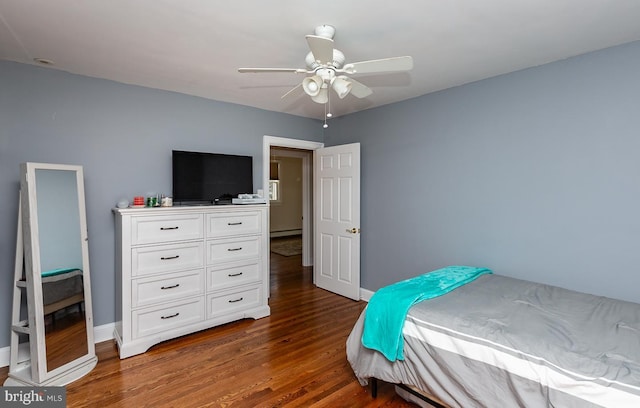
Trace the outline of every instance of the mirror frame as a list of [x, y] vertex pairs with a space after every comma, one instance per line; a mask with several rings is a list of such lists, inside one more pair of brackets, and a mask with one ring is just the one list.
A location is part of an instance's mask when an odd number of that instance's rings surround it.
[[[21, 203], [25, 273], [27, 292], [27, 304], [29, 324], [31, 328], [30, 337], [31, 382], [35, 384], [56, 385], [65, 385], [83, 376], [95, 367], [97, 360], [95, 350], [88, 245], [88, 238], [85, 203], [83, 170], [82, 166], [44, 163], [21, 163]], [[44, 309], [43, 299], [41, 257], [39, 241], [38, 202], [36, 183], [36, 174], [37, 170], [50, 170], [71, 171], [75, 172], [79, 218], [82, 259], [86, 333], [87, 337], [87, 353], [50, 371], [47, 368]]]

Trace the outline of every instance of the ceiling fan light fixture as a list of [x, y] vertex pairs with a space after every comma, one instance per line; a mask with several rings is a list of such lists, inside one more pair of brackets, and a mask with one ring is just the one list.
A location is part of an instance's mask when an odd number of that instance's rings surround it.
[[347, 77], [343, 76], [338, 77], [334, 78], [331, 85], [334, 90], [337, 94], [340, 99], [342, 99], [350, 93], [352, 85], [350, 81], [347, 80]]
[[306, 55], [305, 59], [305, 63], [307, 67], [311, 70], [314, 70], [320, 66], [320, 64], [316, 61], [314, 56], [312, 52], [310, 52]]
[[323, 79], [317, 75], [312, 76], [304, 78], [302, 84], [304, 92], [308, 95], [312, 97], [318, 96], [322, 89], [323, 83]]
[[339, 50], [334, 48], [333, 53], [333, 59], [332, 63], [333, 67], [338, 69], [342, 67], [346, 59], [343, 53]]
[[313, 96], [311, 96], [311, 98], [314, 102], [322, 104], [326, 104], [328, 101], [328, 89], [325, 87], [321, 87], [317, 95]]

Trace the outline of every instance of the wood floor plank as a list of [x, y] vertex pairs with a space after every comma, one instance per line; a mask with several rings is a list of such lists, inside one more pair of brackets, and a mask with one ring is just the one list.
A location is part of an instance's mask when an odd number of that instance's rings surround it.
[[[328, 407], [335, 408], [414, 407], [395, 394], [392, 385], [380, 383], [376, 400], [371, 397], [369, 388], [359, 385], [346, 359], [345, 343], [352, 327], [365, 305], [315, 287], [312, 282], [312, 268], [301, 268], [301, 255], [286, 257], [271, 253], [270, 301], [271, 316], [257, 320], [246, 319], [164, 342], [153, 347], [144, 354], [120, 360], [114, 342], [109, 341], [97, 344], [96, 349], [99, 361], [95, 369], [85, 377], [67, 386], [67, 407], [240, 407]], [[0, 380], [5, 381], [7, 367], [0, 369]]]

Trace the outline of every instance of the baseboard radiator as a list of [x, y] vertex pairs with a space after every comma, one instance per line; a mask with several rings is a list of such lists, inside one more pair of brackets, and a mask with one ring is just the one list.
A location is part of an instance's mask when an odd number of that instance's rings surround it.
[[273, 238], [284, 237], [289, 236], [302, 235], [302, 229], [292, 229], [290, 230], [271, 231], [270, 233], [270, 237]]

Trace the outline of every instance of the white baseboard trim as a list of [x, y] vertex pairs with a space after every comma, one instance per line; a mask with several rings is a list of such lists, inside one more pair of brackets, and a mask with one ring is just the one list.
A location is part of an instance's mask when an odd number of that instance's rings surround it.
[[9, 365], [10, 363], [10, 347], [8, 346], [6, 347], [0, 348], [0, 367], [5, 367]]
[[[100, 326], [94, 327], [94, 339], [95, 343], [99, 343], [105, 341], [113, 339], [113, 332], [115, 328], [115, 323], [110, 323]], [[0, 348], [0, 367], [5, 367], [10, 365], [10, 346], [5, 346], [7, 347]]]
[[94, 328], [94, 341], [96, 344], [105, 341], [114, 339], [114, 335], [113, 335], [115, 327], [115, 323], [109, 323]]
[[371, 291], [366, 289], [360, 288], [360, 299], [368, 302], [374, 293], [374, 292]]

